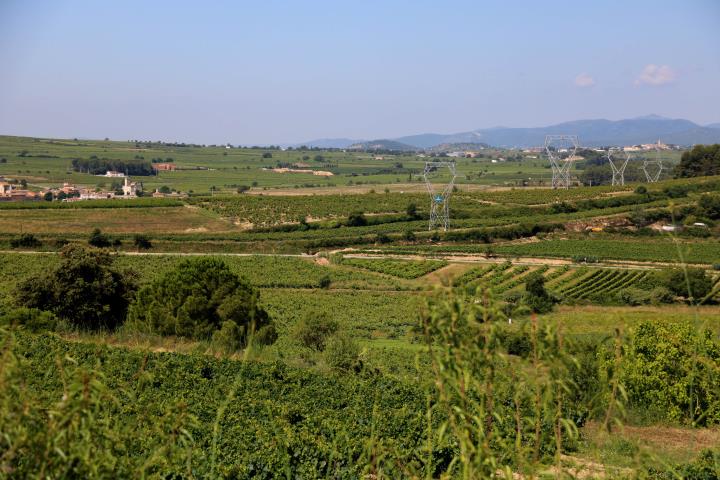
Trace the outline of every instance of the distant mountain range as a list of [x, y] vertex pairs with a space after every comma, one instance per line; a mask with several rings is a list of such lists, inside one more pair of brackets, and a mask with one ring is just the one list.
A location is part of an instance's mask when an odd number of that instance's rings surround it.
[[497, 127], [450, 134], [429, 133], [386, 139], [368, 141], [347, 139], [322, 139], [303, 143], [302, 145], [326, 148], [394, 149], [399, 150], [428, 149], [443, 144], [481, 143], [496, 147], [530, 147], [543, 145], [546, 135], [555, 134], [578, 135], [581, 145], [586, 146], [616, 146], [652, 143], [658, 140], [668, 144], [689, 145], [701, 143], [720, 143], [720, 122], [702, 126], [689, 120], [664, 118], [655, 114], [636, 118], [614, 121], [602, 119], [571, 121], [545, 127], [519, 128]]

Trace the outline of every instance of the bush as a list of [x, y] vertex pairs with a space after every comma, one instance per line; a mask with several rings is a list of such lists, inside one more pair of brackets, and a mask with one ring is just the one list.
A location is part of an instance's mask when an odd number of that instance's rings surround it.
[[657, 305], [665, 303], [672, 303], [674, 300], [674, 296], [670, 290], [660, 285], [649, 290], [635, 287], [629, 287], [623, 288], [616, 298], [620, 299], [620, 302], [631, 306], [648, 305], [648, 304]]
[[[720, 423], [720, 391], [716, 388], [720, 383], [720, 344], [709, 330], [699, 331], [690, 322], [676, 323], [644, 322], [639, 325], [624, 350], [618, 376], [626, 391], [630, 407], [642, 415], [673, 422], [691, 423], [697, 425], [712, 425]], [[611, 353], [605, 352], [605, 367], [609, 369], [614, 360]]]
[[32, 332], [37, 333], [47, 331], [53, 331], [57, 328], [58, 320], [56, 316], [51, 312], [41, 310], [33, 308], [20, 307], [7, 313], [7, 314], [0, 316], [0, 325], [19, 325]]
[[352, 212], [348, 217], [347, 221], [347, 225], [351, 227], [365, 226], [368, 224], [367, 219], [362, 212]]
[[139, 291], [136, 300], [129, 309], [128, 317], [133, 329], [157, 333], [163, 335], [175, 335], [197, 339], [208, 339], [228, 321], [234, 322], [240, 332], [231, 334], [234, 327], [227, 323], [225, 334], [238, 337], [236, 344], [244, 346], [252, 333], [272, 323], [267, 313], [259, 304], [259, 292], [244, 279], [234, 274], [224, 262], [215, 258], [198, 258], [183, 261], [173, 270], [165, 274]]
[[542, 273], [534, 272], [527, 276], [527, 279], [525, 285], [526, 292], [523, 298], [523, 302], [532, 312], [540, 314], [550, 312], [557, 300], [549, 294], [545, 287], [545, 280]]
[[406, 209], [406, 214], [409, 218], [414, 219], [418, 217], [417, 206], [415, 203], [409, 203]]
[[95, 228], [91, 233], [90, 237], [88, 239], [88, 244], [95, 247], [100, 248], [106, 248], [111, 246], [111, 242], [109, 237], [101, 232], [100, 228]]
[[149, 237], [145, 235], [141, 234], [136, 234], [134, 237], [134, 244], [138, 250], [147, 250], [152, 248], [152, 243]]
[[720, 451], [708, 450], [702, 450], [697, 458], [691, 462], [684, 464], [680, 464], [664, 469], [653, 467], [648, 470], [646, 478], [649, 480], [673, 480], [680, 478], [687, 480], [717, 480], [720, 476]]
[[338, 323], [334, 320], [326, 313], [322, 312], [317, 314], [311, 313], [298, 323], [295, 330], [295, 336], [302, 345], [308, 348], [318, 351], [323, 351], [326, 346], [327, 339], [338, 330]]
[[659, 273], [662, 281], [670, 291], [674, 295], [687, 298], [692, 301], [699, 301], [705, 298], [711, 291], [713, 287], [712, 279], [707, 275], [705, 270], [700, 268], [688, 268], [683, 269], [679, 268]]
[[234, 352], [243, 348], [244, 348], [244, 338], [243, 333], [239, 326], [233, 320], [228, 320], [223, 322], [222, 323], [220, 329], [215, 331], [212, 336], [212, 344], [217, 348], [228, 353]]
[[325, 361], [331, 368], [342, 371], [349, 371], [352, 369], [358, 370], [362, 366], [359, 358], [360, 354], [360, 347], [354, 340], [347, 335], [342, 333], [337, 333], [328, 340], [324, 353]]
[[42, 242], [36, 238], [33, 234], [26, 233], [17, 238], [11, 240], [10, 244], [12, 248], [21, 248], [19, 247], [32, 248], [37, 247], [42, 245]]
[[105, 252], [88, 250], [78, 246], [69, 245], [60, 250], [61, 261], [55, 268], [44, 274], [28, 278], [17, 287], [16, 302], [21, 306], [53, 312], [58, 317], [77, 327], [93, 330], [106, 329], [114, 329], [124, 321], [130, 301], [136, 289], [135, 275], [130, 272], [121, 272], [113, 268], [113, 258]]
[[318, 283], [319, 287], [324, 289], [328, 289], [331, 285], [332, 281], [329, 275], [323, 275], [325, 276], [321, 277]]
[[376, 235], [376, 237], [375, 242], [379, 244], [386, 244], [392, 242], [392, 239], [386, 234], [382, 232], [381, 232]]

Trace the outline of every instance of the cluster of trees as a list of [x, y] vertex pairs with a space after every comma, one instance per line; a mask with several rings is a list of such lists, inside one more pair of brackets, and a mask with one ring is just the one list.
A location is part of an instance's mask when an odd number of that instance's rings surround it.
[[[33, 330], [39, 325], [51, 330], [59, 327], [95, 331], [112, 331], [123, 325], [130, 330], [165, 335], [171, 335], [200, 340], [210, 340], [222, 349], [234, 351], [243, 348], [251, 338], [259, 344], [272, 344], [277, 337], [273, 323], [267, 313], [259, 304], [259, 292], [246, 281], [233, 273], [225, 263], [217, 259], [206, 258], [186, 260], [150, 284], [140, 288], [136, 273], [115, 268], [113, 256], [103, 249], [89, 249], [76, 245], [67, 245], [61, 251], [59, 265], [40, 275], [28, 278], [17, 286], [16, 301], [21, 310], [14, 314], [14, 321], [29, 325]], [[150, 239], [136, 239], [140, 244]]]
[[143, 159], [122, 160], [116, 159], [99, 158], [94, 155], [87, 159], [76, 158], [72, 160], [72, 167], [74, 171], [87, 173], [95, 175], [105, 174], [108, 171], [119, 171], [134, 176], [148, 176], [154, 174], [152, 163]]
[[699, 145], [695, 146], [690, 150], [683, 153], [680, 163], [677, 165], [675, 173], [677, 177], [692, 177], [703, 176], [720, 175], [720, 144], [714, 144], [712, 145]]

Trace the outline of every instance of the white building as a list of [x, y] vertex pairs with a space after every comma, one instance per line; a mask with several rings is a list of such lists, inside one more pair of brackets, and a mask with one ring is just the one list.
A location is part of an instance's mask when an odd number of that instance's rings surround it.
[[128, 177], [125, 177], [124, 184], [122, 187], [123, 195], [125, 198], [130, 197], [136, 197], [138, 192], [142, 190], [141, 186], [136, 182], [130, 182]]

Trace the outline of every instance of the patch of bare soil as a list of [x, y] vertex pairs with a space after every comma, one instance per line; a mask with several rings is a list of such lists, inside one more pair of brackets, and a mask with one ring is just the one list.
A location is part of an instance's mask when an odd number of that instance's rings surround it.
[[314, 258], [314, 262], [319, 265], [326, 266], [330, 264], [330, 263], [329, 259], [324, 257], [317, 256]]

